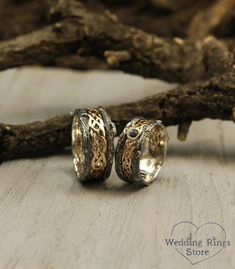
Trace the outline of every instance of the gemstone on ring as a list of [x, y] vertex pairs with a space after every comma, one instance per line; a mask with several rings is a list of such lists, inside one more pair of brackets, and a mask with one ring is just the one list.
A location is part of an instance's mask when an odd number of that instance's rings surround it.
[[132, 129], [129, 131], [129, 135], [132, 139], [133, 138], [137, 137], [138, 133], [138, 130], [136, 129]]

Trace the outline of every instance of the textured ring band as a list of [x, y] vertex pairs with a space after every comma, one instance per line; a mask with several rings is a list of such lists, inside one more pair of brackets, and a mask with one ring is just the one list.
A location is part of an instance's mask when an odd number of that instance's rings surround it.
[[110, 118], [103, 108], [100, 107], [95, 109], [79, 109], [75, 111], [73, 115], [72, 132], [72, 148], [74, 167], [78, 178], [80, 182], [91, 181], [104, 181], [110, 175], [113, 161], [114, 147], [114, 137], [116, 133], [116, 129]]
[[168, 136], [165, 127], [161, 123], [161, 121], [148, 120], [141, 118], [136, 118], [127, 124], [123, 132], [120, 136], [116, 150], [115, 158], [116, 166], [116, 171], [120, 178], [125, 181], [133, 183], [135, 182], [144, 185], [149, 185], [156, 177], [164, 161], [166, 156]]

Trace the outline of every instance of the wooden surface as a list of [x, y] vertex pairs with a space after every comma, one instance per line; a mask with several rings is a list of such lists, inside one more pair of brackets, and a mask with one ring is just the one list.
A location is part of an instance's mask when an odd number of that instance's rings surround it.
[[[228, 122], [206, 120], [193, 124], [187, 141], [183, 143], [176, 140], [176, 127], [168, 128], [170, 138], [168, 156], [157, 180], [150, 187], [139, 189], [133, 188], [118, 179], [115, 172], [104, 185], [84, 187], [77, 183], [73, 169], [70, 150], [54, 156], [32, 159], [16, 160], [3, 163], [0, 168], [0, 268], [22, 268], [26, 269], [45, 268], [116, 268], [156, 268], [160, 269], [197, 268], [226, 269], [235, 268], [235, 167], [235, 124]], [[83, 74], [70, 71], [43, 70], [35, 68], [8, 71], [0, 74], [0, 122], [21, 123], [39, 119], [69, 111], [78, 107], [112, 104], [136, 99], [173, 87], [158, 81], [144, 80], [140, 78], [121, 74], [96, 72]], [[216, 222], [224, 227], [231, 245], [212, 258], [193, 266], [174, 249], [166, 246], [165, 238], [169, 237], [172, 227], [180, 221], [191, 221], [198, 226], [208, 222]]]

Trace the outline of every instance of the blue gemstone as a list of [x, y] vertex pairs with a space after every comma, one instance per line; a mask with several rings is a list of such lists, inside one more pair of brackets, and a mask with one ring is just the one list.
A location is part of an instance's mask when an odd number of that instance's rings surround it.
[[135, 129], [131, 129], [129, 132], [129, 136], [133, 138], [137, 136], [138, 135], [138, 131]]

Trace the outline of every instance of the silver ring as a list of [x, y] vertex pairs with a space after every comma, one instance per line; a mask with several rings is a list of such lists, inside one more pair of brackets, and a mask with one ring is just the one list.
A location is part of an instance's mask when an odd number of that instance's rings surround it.
[[78, 109], [73, 113], [72, 132], [72, 145], [73, 161], [75, 170], [79, 181], [84, 182], [91, 182], [104, 181], [110, 176], [113, 161], [114, 149], [114, 137], [116, 133], [116, 129], [110, 118], [106, 112], [101, 106], [97, 108], [89, 109]]
[[168, 137], [166, 130], [163, 124], [159, 121], [152, 120], [148, 120], [141, 118], [136, 118], [128, 123], [120, 136], [117, 146], [115, 155], [116, 171], [119, 177], [123, 180], [130, 183], [137, 183], [143, 185], [149, 185], [157, 176], [166, 157]]

